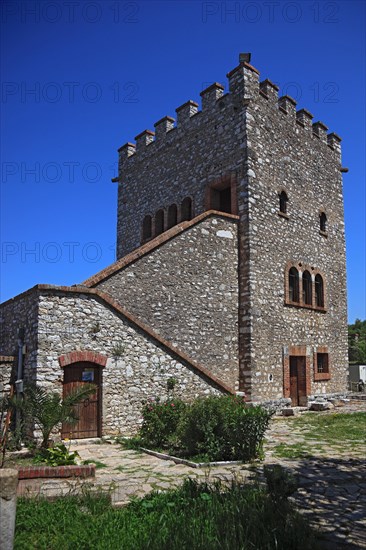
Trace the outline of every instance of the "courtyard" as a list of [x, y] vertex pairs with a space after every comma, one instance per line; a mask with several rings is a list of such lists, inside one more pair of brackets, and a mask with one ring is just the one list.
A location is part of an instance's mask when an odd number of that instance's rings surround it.
[[296, 475], [298, 482], [298, 489], [290, 499], [301, 513], [306, 516], [311, 526], [323, 532], [325, 537], [324, 548], [364, 548], [366, 543], [366, 528], [365, 509], [366, 499], [365, 460], [366, 400], [351, 400], [340, 407], [324, 412], [298, 412], [292, 417], [273, 417], [266, 435], [264, 461], [250, 464], [226, 464], [196, 468], [133, 450], [126, 450], [112, 439], [84, 440], [70, 442], [70, 450], [77, 450], [82, 460], [96, 463], [96, 477], [87, 481], [50, 479], [20, 480], [18, 490], [19, 495], [30, 496], [43, 495], [50, 498], [77, 493], [86, 485], [92, 490], [99, 489], [109, 493], [113, 506], [118, 507], [126, 505], [132, 497], [142, 497], [153, 491], [162, 491], [179, 486], [188, 477], [200, 481], [214, 481], [248, 483], [258, 480], [264, 482], [263, 469], [264, 464], [279, 464]]

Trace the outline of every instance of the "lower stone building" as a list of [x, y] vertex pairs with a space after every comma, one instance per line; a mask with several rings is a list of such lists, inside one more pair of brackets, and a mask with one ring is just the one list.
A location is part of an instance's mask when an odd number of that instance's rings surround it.
[[215, 83], [202, 92], [202, 112], [192, 100], [177, 109], [178, 125], [168, 116], [156, 123], [156, 134], [147, 130], [119, 150], [118, 261], [78, 286], [69, 287], [37, 286], [1, 305], [0, 375], [5, 389], [12, 377], [66, 394], [73, 388], [88, 382], [95, 384], [96, 393], [79, 408], [80, 420], [70, 435], [68, 426], [63, 426], [62, 436], [86, 437], [134, 432], [141, 421], [141, 405], [149, 399], [166, 398], [170, 392], [187, 400], [203, 395], [240, 392], [249, 403], [305, 405], [313, 395], [332, 396], [346, 393], [348, 365], [344, 233], [340, 139], [336, 134], [327, 134], [324, 123], [311, 124], [312, 115], [306, 110], [295, 111], [296, 102], [290, 97], [277, 98], [278, 88], [267, 79], [260, 83], [247, 54], [240, 58], [239, 66], [228, 74], [230, 93], [223, 94], [224, 86]]

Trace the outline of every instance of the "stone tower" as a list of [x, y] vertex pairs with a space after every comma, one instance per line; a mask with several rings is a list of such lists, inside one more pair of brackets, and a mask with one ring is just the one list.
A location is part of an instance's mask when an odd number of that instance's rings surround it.
[[296, 110], [296, 101], [288, 96], [278, 97], [278, 87], [268, 79], [259, 82], [259, 71], [250, 64], [250, 54], [241, 54], [238, 66], [228, 73], [229, 92], [225, 94], [222, 84], [214, 83], [201, 92], [202, 109], [198, 111], [198, 104], [191, 99], [176, 109], [177, 121], [167, 115], [155, 124], [155, 131], [145, 130], [136, 137], [136, 144], [128, 143], [119, 149], [117, 257], [120, 258], [179, 223], [211, 210], [237, 215], [239, 220], [238, 310], [239, 365], [237, 389], [245, 392], [248, 401], [270, 400], [281, 395], [301, 405], [310, 394], [329, 394], [346, 389], [347, 340], [345, 249], [340, 138], [321, 122], [312, 123], [313, 115], [305, 109]]
[[82, 407], [83, 415], [74, 429], [75, 438], [135, 432], [142, 420], [140, 407], [151, 397], [165, 398], [170, 379], [176, 380], [175, 396], [188, 401], [196, 397], [241, 392], [249, 402], [303, 405], [314, 395], [329, 397], [347, 392], [348, 353], [347, 340], [345, 250], [342, 181], [340, 138], [320, 122], [312, 123], [313, 115], [304, 109], [296, 110], [296, 103], [290, 96], [278, 97], [278, 87], [269, 80], [259, 81], [259, 71], [250, 64], [250, 54], [241, 54], [238, 66], [228, 73], [229, 92], [216, 82], [201, 92], [202, 109], [192, 99], [177, 108], [177, 125], [169, 115], [155, 123], [155, 133], [147, 130], [119, 149], [118, 204], [118, 260], [81, 284], [70, 287], [38, 285], [0, 305], [0, 382], [8, 385], [11, 373], [22, 371], [18, 382], [31, 383], [66, 394], [70, 389], [87, 381], [96, 384], [96, 399]]

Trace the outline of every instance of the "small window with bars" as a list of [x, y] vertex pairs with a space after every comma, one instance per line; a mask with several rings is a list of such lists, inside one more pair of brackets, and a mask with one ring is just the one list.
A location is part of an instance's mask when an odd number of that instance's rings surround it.
[[329, 358], [328, 353], [317, 353], [317, 373], [320, 374], [325, 374], [329, 373]]

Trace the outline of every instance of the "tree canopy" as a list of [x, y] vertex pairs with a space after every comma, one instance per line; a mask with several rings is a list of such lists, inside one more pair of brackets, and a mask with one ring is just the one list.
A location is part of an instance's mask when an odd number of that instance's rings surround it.
[[357, 364], [366, 364], [366, 320], [362, 321], [360, 319], [356, 319], [355, 323], [348, 325], [348, 333], [349, 355], [349, 359], [350, 363]]

